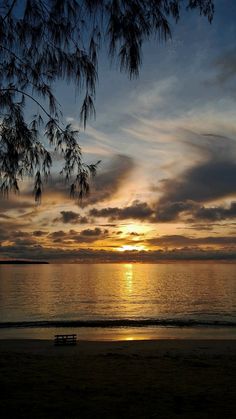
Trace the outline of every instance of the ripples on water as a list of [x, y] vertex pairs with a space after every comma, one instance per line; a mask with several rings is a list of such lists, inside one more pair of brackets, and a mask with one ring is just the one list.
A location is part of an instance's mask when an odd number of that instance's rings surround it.
[[80, 320], [84, 321], [126, 319], [138, 320], [143, 319], [157, 319], [164, 322], [180, 320], [186, 322], [236, 322], [236, 264], [210, 263], [183, 263], [166, 264], [128, 264], [38, 265], [16, 265], [0, 266], [0, 322], [45, 321], [61, 321]]

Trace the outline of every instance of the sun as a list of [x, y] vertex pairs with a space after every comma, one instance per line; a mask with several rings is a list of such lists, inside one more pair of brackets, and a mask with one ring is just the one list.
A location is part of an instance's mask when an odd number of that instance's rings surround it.
[[123, 251], [140, 251], [145, 250], [145, 246], [143, 245], [122, 245], [122, 246], [117, 249], [117, 250], [122, 252]]

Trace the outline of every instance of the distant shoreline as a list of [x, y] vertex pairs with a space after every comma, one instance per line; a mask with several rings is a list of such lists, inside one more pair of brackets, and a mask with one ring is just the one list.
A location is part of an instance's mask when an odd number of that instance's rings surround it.
[[145, 265], [147, 264], [152, 265], [175, 264], [183, 263], [190, 264], [214, 264], [218, 263], [223, 264], [236, 264], [236, 259], [162, 259], [154, 261], [140, 260], [139, 261], [126, 259], [122, 260], [98, 260], [96, 259], [79, 261], [81, 260], [74, 261], [66, 260], [60, 261], [62, 260], [55, 260], [53, 259], [49, 261], [28, 261], [16, 260], [0, 261], [0, 265], [11, 265], [36, 264], [69, 265], [90, 265], [105, 264], [103, 265], [112, 264], [120, 265], [124, 264]]
[[0, 265], [18, 264], [49, 264], [49, 262], [43, 261], [34, 261], [18, 260], [8, 260], [6, 261], [0, 261]]

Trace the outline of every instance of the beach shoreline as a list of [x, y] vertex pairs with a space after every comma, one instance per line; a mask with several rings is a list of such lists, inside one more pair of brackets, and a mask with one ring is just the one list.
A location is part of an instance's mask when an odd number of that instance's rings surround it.
[[115, 327], [93, 328], [85, 327], [81, 328], [77, 327], [67, 327], [29, 328], [4, 328], [0, 329], [0, 341], [3, 339], [27, 339], [52, 340], [55, 334], [70, 334], [72, 333], [77, 335], [78, 340], [83, 341], [120, 341], [157, 340], [224, 340], [236, 340], [236, 327], [160, 327], [157, 326], [153, 327]]

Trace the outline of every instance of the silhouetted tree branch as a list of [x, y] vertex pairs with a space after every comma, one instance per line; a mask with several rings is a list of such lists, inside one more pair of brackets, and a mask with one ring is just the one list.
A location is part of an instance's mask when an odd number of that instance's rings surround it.
[[[95, 174], [97, 165], [87, 165], [83, 163], [81, 151], [78, 142], [78, 132], [73, 130], [71, 126], [64, 124], [62, 112], [53, 92], [53, 83], [60, 80], [74, 83], [78, 92], [82, 97], [80, 116], [85, 128], [87, 119], [96, 114], [94, 105], [99, 50], [101, 46], [107, 47], [107, 55], [118, 62], [120, 70], [127, 72], [130, 78], [138, 76], [142, 60], [142, 43], [154, 36], [165, 41], [171, 37], [170, 22], [179, 20], [182, 8], [191, 10], [195, 9], [212, 21], [214, 10], [213, 0], [63, 0], [15, 0], [11, 2], [4, 0], [0, 2], [0, 190], [6, 194], [11, 190], [18, 191], [18, 181], [25, 176], [35, 176], [35, 199], [40, 201], [43, 177], [49, 175], [52, 164], [51, 152], [55, 149], [63, 155], [64, 166], [61, 172], [71, 184], [71, 195], [81, 197], [89, 191], [89, 178]], [[29, 122], [28, 100], [34, 101], [36, 113]]]

